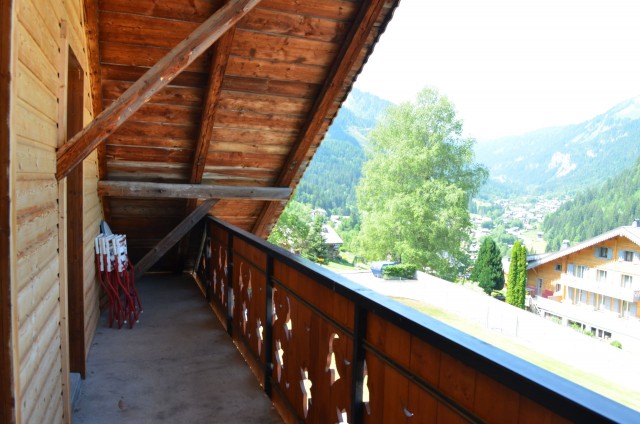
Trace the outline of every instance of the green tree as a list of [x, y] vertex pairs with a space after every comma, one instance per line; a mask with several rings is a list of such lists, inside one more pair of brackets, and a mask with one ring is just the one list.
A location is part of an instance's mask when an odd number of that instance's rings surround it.
[[301, 253], [307, 249], [310, 228], [312, 223], [311, 216], [311, 208], [308, 206], [294, 200], [290, 200], [287, 205], [267, 240], [272, 243], [280, 246], [295, 253]]
[[328, 247], [325, 242], [323, 235], [323, 228], [324, 218], [322, 215], [318, 215], [313, 221], [308, 237], [308, 244], [307, 249], [302, 252], [303, 256], [313, 261], [325, 260], [328, 256]]
[[479, 282], [480, 287], [488, 294], [491, 294], [492, 290], [501, 290], [504, 286], [504, 274], [500, 252], [496, 244], [492, 238], [486, 236], [482, 242], [474, 268], [471, 274], [471, 280]]
[[527, 252], [525, 247], [519, 240], [515, 242], [512, 251], [508, 280], [506, 302], [519, 308], [524, 309], [525, 305], [526, 285]]
[[454, 106], [448, 99], [432, 89], [424, 89], [417, 96], [415, 103], [406, 102], [390, 108], [371, 133], [367, 157], [357, 194], [362, 223], [358, 241], [362, 255], [371, 260], [385, 258], [389, 255], [417, 265], [421, 268], [426, 267], [442, 278], [453, 280], [469, 263], [468, 255], [460, 248], [469, 238], [470, 222], [468, 208], [470, 198], [486, 180], [488, 173], [484, 167], [474, 162], [473, 139], [462, 137], [462, 122], [456, 118]]

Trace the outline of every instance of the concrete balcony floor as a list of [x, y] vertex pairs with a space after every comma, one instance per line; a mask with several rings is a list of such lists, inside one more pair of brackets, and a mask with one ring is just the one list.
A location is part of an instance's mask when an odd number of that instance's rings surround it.
[[213, 423], [217, 422], [268, 423], [282, 423], [281, 419], [234, 345], [205, 301], [195, 282], [188, 276], [151, 275], [143, 278], [137, 285], [144, 311], [134, 328], [108, 328], [106, 312], [102, 314], [88, 358], [86, 378], [82, 383], [81, 394], [73, 413], [73, 424], [128, 423]]

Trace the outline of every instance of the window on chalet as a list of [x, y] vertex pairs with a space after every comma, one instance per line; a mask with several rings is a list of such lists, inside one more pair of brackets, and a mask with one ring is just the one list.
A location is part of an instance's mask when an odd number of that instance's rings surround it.
[[588, 271], [588, 267], [581, 265], [575, 265], [574, 272], [574, 274], [573, 275], [578, 278], [584, 278]]
[[630, 275], [622, 274], [621, 277], [621, 287], [624, 288], [631, 288], [633, 283], [633, 277]]
[[555, 268], [554, 268], [556, 272], [562, 272], [562, 264], [555, 264]]
[[596, 281], [600, 283], [606, 282], [607, 278], [607, 271], [603, 270], [598, 270], [596, 276]]
[[623, 261], [627, 262], [631, 262], [633, 261], [634, 253], [633, 251], [625, 251], [627, 250], [623, 251], [622, 252], [621, 256]]
[[595, 256], [599, 258], [606, 259], [611, 259], [612, 255], [612, 249], [605, 247], [596, 247], [595, 250]]

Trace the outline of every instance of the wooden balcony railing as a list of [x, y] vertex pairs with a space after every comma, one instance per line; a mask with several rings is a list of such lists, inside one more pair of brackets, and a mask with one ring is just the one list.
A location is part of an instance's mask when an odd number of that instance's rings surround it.
[[460, 422], [640, 422], [639, 413], [597, 394], [361, 286], [221, 221], [208, 217], [204, 245], [197, 271], [198, 280], [208, 300], [285, 422], [341, 423]]

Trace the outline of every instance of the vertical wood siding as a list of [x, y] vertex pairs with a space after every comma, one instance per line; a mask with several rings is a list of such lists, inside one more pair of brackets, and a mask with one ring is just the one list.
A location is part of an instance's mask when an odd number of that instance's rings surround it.
[[[60, 328], [61, 317], [60, 290], [67, 285], [60, 282], [59, 255], [65, 254], [58, 251], [58, 204], [65, 204], [58, 197], [58, 184], [55, 177], [56, 149], [59, 142], [61, 108], [65, 106], [59, 90], [59, 74], [68, 44], [73, 51], [85, 72], [84, 95], [84, 124], [92, 119], [92, 112], [87, 64], [86, 42], [83, 24], [83, 8], [81, 0], [15, 0], [16, 21], [13, 35], [17, 61], [13, 64], [14, 76], [11, 103], [12, 110], [12, 147], [15, 151], [15, 176], [12, 207], [16, 225], [12, 231], [15, 238], [15, 255], [13, 259], [16, 267], [14, 287], [17, 301], [14, 307], [15, 327], [18, 333], [14, 366], [18, 367], [16, 387], [18, 394], [17, 417], [20, 422], [62, 422], [70, 418], [63, 416], [62, 373], [64, 359], [61, 353], [62, 334]], [[84, 247], [85, 341], [87, 353], [98, 319], [98, 293], [93, 262], [93, 239], [97, 234], [102, 212], [97, 193], [97, 157], [94, 152], [84, 163], [84, 219], [82, 231]], [[61, 37], [61, 24], [66, 21], [66, 40]]]

